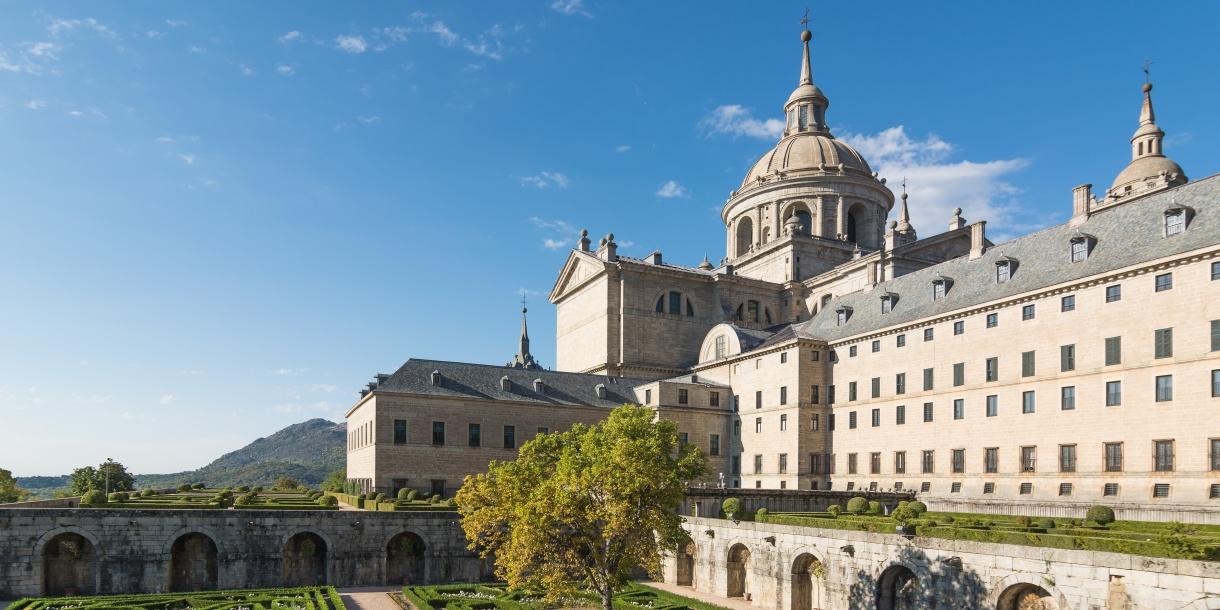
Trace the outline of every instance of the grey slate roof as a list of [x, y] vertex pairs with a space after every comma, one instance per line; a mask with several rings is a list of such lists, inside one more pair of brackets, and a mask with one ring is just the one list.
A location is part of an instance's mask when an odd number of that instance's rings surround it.
[[[1079, 226], [1058, 225], [991, 247], [976, 261], [963, 256], [880, 283], [871, 291], [840, 295], [808, 321], [792, 325], [801, 337], [832, 341], [965, 308], [1070, 281], [1112, 271], [1135, 264], [1220, 244], [1220, 174], [1150, 195], [1096, 213]], [[1171, 206], [1171, 200], [1195, 210], [1185, 233], [1163, 237], [1164, 211]], [[1086, 261], [1070, 262], [1070, 239], [1079, 232], [1096, 238], [1096, 242]], [[996, 261], [1004, 256], [1018, 261], [1010, 281], [998, 284], [995, 279]], [[953, 280], [945, 298], [933, 301], [932, 280], [940, 276]], [[899, 295], [891, 313], [881, 314], [880, 296], [888, 292]], [[836, 309], [842, 306], [853, 308], [847, 324], [838, 327]]]
[[[526, 370], [500, 366], [431, 360], [410, 359], [386, 380], [378, 385], [375, 392], [395, 392], [448, 397], [531, 402], [557, 406], [588, 406], [613, 408], [636, 400], [631, 389], [650, 382], [649, 380], [542, 370]], [[512, 382], [510, 391], [501, 390], [500, 379], [506, 375]], [[440, 386], [431, 385], [432, 371], [439, 371], [442, 377]], [[606, 399], [598, 398], [595, 389], [598, 384], [606, 385]], [[534, 379], [541, 379], [545, 385], [543, 393], [534, 392]]]

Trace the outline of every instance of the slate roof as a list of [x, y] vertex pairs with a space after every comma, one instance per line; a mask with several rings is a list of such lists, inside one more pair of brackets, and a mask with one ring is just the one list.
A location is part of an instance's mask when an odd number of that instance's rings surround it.
[[705, 270], [689, 266], [670, 263], [662, 261], [659, 265], [652, 263], [646, 260], [628, 256], [618, 255], [619, 260], [648, 266], [698, 274], [706, 276], [715, 275], [715, 270]]
[[[840, 295], [808, 321], [793, 325], [799, 336], [832, 341], [930, 317], [1035, 290], [1214, 245], [1220, 244], [1220, 175], [1216, 175], [1099, 211], [1079, 226], [1058, 225], [991, 247], [976, 261], [963, 256], [880, 283], [872, 291]], [[1195, 211], [1185, 233], [1163, 237], [1164, 214], [1172, 201]], [[1086, 261], [1070, 262], [1070, 239], [1079, 232], [1097, 239]], [[1010, 281], [996, 283], [996, 261], [1004, 256], [1018, 261]], [[932, 280], [939, 276], [950, 278], [953, 282], [945, 298], [933, 300]], [[880, 297], [887, 292], [899, 295], [891, 313], [881, 314]], [[842, 306], [853, 308], [847, 324], [838, 327], [836, 309]]]
[[[613, 408], [628, 402], [636, 402], [631, 390], [651, 380], [543, 370], [525, 370], [499, 366], [432, 360], [410, 359], [385, 381], [380, 383], [374, 392], [394, 392], [448, 397], [527, 402], [558, 406], [587, 406]], [[438, 387], [431, 384], [431, 374], [434, 370], [441, 372], [442, 382]], [[599, 383], [606, 386], [606, 399], [598, 398], [595, 388]], [[505, 376], [513, 382], [508, 392], [501, 389], [500, 379]], [[545, 385], [543, 393], [534, 392], [534, 379], [541, 379]]]

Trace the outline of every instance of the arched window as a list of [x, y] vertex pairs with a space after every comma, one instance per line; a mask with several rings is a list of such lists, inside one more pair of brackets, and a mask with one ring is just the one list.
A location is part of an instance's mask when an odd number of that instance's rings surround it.
[[753, 225], [752, 220], [748, 217], [743, 217], [737, 222], [736, 241], [736, 256], [742, 256], [749, 253], [753, 242]]
[[854, 243], [858, 243], [858, 237], [857, 220], [854, 212], [849, 214], [846, 220], [847, 230], [847, 240]]
[[807, 210], [799, 210], [794, 214], [800, 222], [800, 233], [804, 235], [812, 235], [812, 216]]
[[659, 295], [654, 307], [655, 313], [667, 313], [673, 315], [683, 315], [683, 304], [685, 301], [685, 315], [688, 317], [694, 317], [694, 312], [693, 305], [688, 297], [685, 297], [681, 292], [672, 290]]

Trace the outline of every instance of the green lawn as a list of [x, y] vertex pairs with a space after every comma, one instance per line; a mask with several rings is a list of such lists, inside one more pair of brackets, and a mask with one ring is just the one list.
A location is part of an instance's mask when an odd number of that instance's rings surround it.
[[14, 603], [6, 610], [247, 610], [346, 610], [333, 586], [316, 587], [218, 591], [195, 593], [182, 593], [42, 598], [25, 598]]
[[[540, 610], [549, 607], [542, 602], [538, 593], [509, 591], [501, 584], [452, 584], [454, 585], [408, 586], [403, 589], [404, 597], [419, 610]], [[726, 610], [721, 607], [679, 596], [638, 583], [632, 583], [614, 597], [615, 610]], [[577, 607], [600, 608], [600, 600], [595, 594], [589, 593], [561, 601], [563, 607]]]

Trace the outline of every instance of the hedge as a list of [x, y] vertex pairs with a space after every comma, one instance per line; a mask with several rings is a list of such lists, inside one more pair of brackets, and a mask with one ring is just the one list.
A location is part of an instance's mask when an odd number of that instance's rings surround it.
[[[403, 596], [420, 610], [540, 610], [546, 606], [541, 602], [542, 594], [538, 592], [508, 590], [501, 584], [459, 584], [455, 585], [407, 586], [403, 588]], [[722, 607], [687, 598], [633, 582], [616, 592], [612, 603], [616, 610], [726, 610]], [[589, 591], [561, 601], [560, 606], [599, 607], [597, 596]]]
[[196, 608], [302, 608], [306, 610], [346, 610], [335, 588], [330, 586], [290, 588], [227, 590], [193, 593], [178, 593], [39, 598], [27, 598], [19, 600], [9, 606], [9, 610], [51, 610], [59, 608], [110, 610], [177, 607]]

